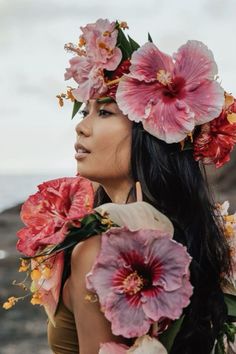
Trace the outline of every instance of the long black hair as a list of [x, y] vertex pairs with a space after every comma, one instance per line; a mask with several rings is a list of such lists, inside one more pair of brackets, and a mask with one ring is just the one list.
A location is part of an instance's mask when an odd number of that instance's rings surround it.
[[[184, 321], [172, 347], [171, 354], [210, 354], [217, 336], [227, 318], [227, 311], [220, 285], [220, 277], [223, 272], [228, 273], [230, 269], [229, 252], [223, 233], [215, 215], [213, 199], [209, 189], [203, 168], [193, 159], [193, 150], [181, 150], [180, 144], [167, 144], [144, 131], [141, 123], [133, 123], [131, 155], [131, 174], [133, 179], [141, 183], [144, 201], [146, 201], [170, 218], [174, 225], [174, 239], [186, 246], [189, 253], [193, 259], [190, 266], [191, 282], [194, 287], [194, 291], [190, 304], [184, 311]], [[97, 205], [111, 201], [101, 186], [97, 191], [96, 200]]]

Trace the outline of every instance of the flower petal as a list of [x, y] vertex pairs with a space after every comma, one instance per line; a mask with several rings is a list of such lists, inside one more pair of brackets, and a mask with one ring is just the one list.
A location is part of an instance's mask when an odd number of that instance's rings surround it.
[[178, 289], [174, 291], [167, 292], [163, 291], [158, 293], [158, 296], [150, 296], [148, 292], [142, 294], [144, 301], [143, 305], [143, 309], [145, 313], [148, 317], [154, 321], [158, 321], [161, 317], [166, 317], [173, 320], [178, 318], [181, 316], [183, 308], [187, 306], [190, 302], [190, 296], [192, 295], [193, 289], [189, 281], [189, 276], [185, 276], [183, 279], [182, 286]]
[[136, 202], [123, 205], [112, 203], [106, 203], [94, 209], [103, 216], [106, 212], [109, 218], [117, 225], [121, 226], [126, 226], [129, 230], [133, 231], [141, 229], [154, 229], [158, 230], [163, 231], [173, 236], [174, 230], [173, 225], [170, 220], [163, 214], [158, 211], [158, 210], [148, 203], [143, 201], [141, 202]]
[[184, 100], [194, 114], [194, 119], [195, 125], [199, 125], [205, 123], [206, 123], [219, 116], [222, 110], [224, 102], [224, 91], [218, 82], [214, 81], [205, 81], [198, 87], [192, 91], [188, 91]]
[[125, 295], [119, 296], [115, 296], [111, 295], [107, 297], [106, 306], [105, 316], [111, 323], [112, 329], [112, 333], [116, 335], [121, 335], [127, 338], [138, 337], [143, 335], [147, 333], [150, 327], [151, 323], [148, 317], [144, 316], [143, 306], [139, 300], [129, 299]]
[[149, 82], [157, 80], [157, 74], [159, 70], [165, 70], [171, 74], [174, 66], [172, 58], [168, 55], [160, 51], [153, 43], [148, 42], [142, 46], [136, 51], [133, 54], [131, 60], [131, 66], [130, 68], [131, 76], [141, 81]]
[[186, 90], [193, 90], [206, 80], [214, 80], [215, 76], [218, 71], [217, 67], [212, 51], [208, 49], [206, 45], [199, 41], [191, 40], [179, 48], [178, 52], [174, 56], [175, 61], [176, 61], [174, 70], [175, 76], [184, 78], [186, 82]]
[[[154, 242], [156, 240], [150, 237], [149, 246], [144, 250], [145, 260], [146, 264], [154, 263], [161, 264], [161, 275], [157, 268], [157, 276], [155, 276], [155, 266], [153, 272], [153, 285], [163, 287], [165, 291], [173, 291], [177, 289], [182, 286], [182, 282], [183, 274], [187, 274], [189, 265], [191, 261], [191, 258], [187, 252], [185, 247], [177, 242], [166, 237], [159, 237], [158, 242]], [[169, 249], [167, 254], [166, 249]]]
[[120, 63], [122, 59], [122, 53], [120, 49], [116, 47], [113, 52], [113, 56], [110, 58], [104, 66], [104, 70], [105, 69], [109, 71], [113, 71], [117, 68]]
[[128, 346], [126, 346], [126, 345], [113, 342], [106, 342], [108, 343], [103, 343], [100, 345], [100, 349], [98, 353], [99, 354], [126, 354], [127, 352]]
[[161, 94], [160, 90], [160, 86], [157, 82], [155, 83], [148, 83], [142, 82], [132, 77], [124, 75], [118, 86], [116, 96], [116, 100], [119, 107], [125, 115], [127, 114], [129, 119], [133, 121], [138, 122], [144, 119], [148, 116], [149, 111], [146, 111], [146, 108], [151, 102], [156, 103]]
[[143, 122], [144, 129], [159, 139], [163, 140], [167, 143], [174, 143], [179, 142], [185, 138], [194, 128], [194, 114], [190, 110], [188, 106], [182, 101], [176, 100], [165, 102], [162, 100], [156, 104], [152, 104], [148, 117]]
[[168, 354], [167, 351], [161, 342], [160, 342], [155, 338], [146, 335], [139, 338], [137, 338], [134, 344], [127, 352], [127, 354]]

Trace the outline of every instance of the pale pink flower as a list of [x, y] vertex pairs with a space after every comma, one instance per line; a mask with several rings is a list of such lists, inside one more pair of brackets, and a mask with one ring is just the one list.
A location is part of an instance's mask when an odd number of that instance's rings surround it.
[[118, 31], [115, 27], [115, 22], [110, 23], [108, 19], [98, 19], [95, 23], [86, 25], [85, 27], [80, 27], [83, 33], [82, 37], [85, 43], [85, 47], [87, 55], [93, 63], [100, 64], [107, 70], [112, 71], [116, 69], [122, 58], [122, 54], [120, 49], [117, 46], [116, 48]]
[[136, 122], [142, 121], [145, 130], [160, 139], [168, 143], [173, 143], [181, 141], [193, 130], [196, 125], [202, 124], [210, 121], [219, 115], [222, 109], [224, 102], [224, 92], [220, 85], [215, 79], [217, 72], [217, 67], [212, 52], [202, 43], [198, 41], [188, 41], [185, 45], [181, 46], [176, 54], [172, 57], [162, 52], [152, 43], [147, 43], [134, 52], [131, 58], [130, 74], [124, 76], [119, 84], [116, 96], [117, 102], [123, 113], [128, 115], [128, 118]]
[[140, 336], [147, 333], [151, 324], [159, 320], [164, 317], [175, 319], [179, 318], [182, 312], [183, 308], [189, 304], [189, 299], [192, 294], [192, 287], [189, 281], [189, 266], [191, 258], [186, 251], [185, 247], [170, 239], [172, 235], [166, 233], [158, 230], [146, 230], [131, 231], [124, 227], [122, 228], [113, 228], [102, 235], [102, 241], [101, 250], [96, 262], [92, 270], [87, 276], [87, 285], [88, 289], [97, 293], [105, 316], [111, 323], [112, 331], [115, 335], [121, 335], [128, 338]]
[[90, 181], [81, 177], [66, 177], [44, 182], [38, 186], [38, 192], [30, 196], [23, 205], [21, 211], [21, 218], [26, 226], [17, 233], [18, 238], [17, 247], [18, 251], [28, 256], [35, 256], [37, 251], [42, 250], [45, 246], [58, 244], [63, 241], [67, 234], [70, 226], [80, 226], [79, 219], [92, 212], [93, 202], [93, 189]]
[[65, 80], [68, 80], [72, 78], [79, 84], [78, 88], [71, 92], [78, 102], [84, 102], [92, 98], [96, 98], [100, 97], [106, 93], [108, 89], [108, 87], [105, 81], [105, 77], [104, 70], [113, 71], [118, 67], [122, 59], [122, 53], [120, 49], [116, 47], [118, 31], [115, 28], [115, 22], [110, 23], [108, 20], [99, 19], [96, 23], [81, 27], [83, 34], [81, 37], [81, 41], [84, 45], [85, 49], [85, 54], [76, 56], [70, 60], [70, 67], [66, 69], [65, 75]]
[[129, 347], [123, 344], [121, 344], [113, 342], [106, 342], [108, 343], [103, 343], [100, 345], [100, 349], [98, 353], [99, 354], [126, 354]]
[[127, 349], [127, 354], [142, 354], [146, 353], [151, 354], [168, 354], [166, 349], [162, 344], [161, 342], [156, 339], [151, 337], [147, 335], [137, 338], [133, 346], [128, 350]]
[[147, 335], [144, 335], [144, 336], [137, 338], [134, 344], [130, 348], [125, 345], [116, 343], [114, 342], [110, 342], [101, 344], [100, 349], [98, 354], [152, 354], [168, 354], [167, 351], [160, 341]]
[[89, 58], [77, 56], [70, 60], [71, 67], [66, 69], [65, 78], [67, 80], [73, 77], [73, 78], [79, 85], [78, 89], [73, 89], [72, 93], [76, 100], [80, 102], [85, 102], [91, 98], [97, 98], [105, 94], [108, 88], [105, 82], [103, 70], [100, 66], [94, 64]]

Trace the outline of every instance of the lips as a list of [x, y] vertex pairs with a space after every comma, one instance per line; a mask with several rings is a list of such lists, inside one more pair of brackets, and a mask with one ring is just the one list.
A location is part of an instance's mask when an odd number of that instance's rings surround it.
[[75, 159], [78, 160], [79, 160], [87, 156], [90, 152], [85, 146], [79, 143], [76, 143], [75, 146], [75, 152], [76, 150]]
[[75, 146], [75, 151], [77, 152], [86, 153], [90, 153], [90, 151], [83, 145], [79, 143], [76, 143]]

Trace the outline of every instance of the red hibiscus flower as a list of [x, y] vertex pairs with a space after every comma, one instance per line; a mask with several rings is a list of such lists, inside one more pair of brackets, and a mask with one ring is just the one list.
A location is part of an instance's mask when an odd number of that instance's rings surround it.
[[17, 250], [28, 256], [34, 256], [36, 252], [44, 248], [48, 245], [52, 245], [57, 244], [63, 241], [67, 233], [70, 226], [79, 226], [79, 220], [92, 211], [93, 203], [93, 191], [91, 183], [86, 179], [80, 177], [62, 178], [49, 181], [43, 183], [38, 186], [38, 192], [28, 198], [22, 207], [21, 214], [21, 218], [26, 226], [17, 233], [19, 239], [17, 243]]
[[131, 64], [130, 60], [124, 60], [112, 74], [109, 79], [108, 84], [107, 82], [108, 87], [108, 91], [106, 92], [106, 96], [113, 98], [115, 100], [117, 88], [118, 88], [119, 80], [124, 74], [128, 74], [129, 73], [129, 69]]
[[202, 125], [199, 135], [195, 138], [194, 143], [194, 157], [196, 161], [202, 160], [204, 164], [210, 164], [214, 163], [218, 169], [230, 160], [230, 153], [236, 143], [236, 101], [231, 95], [226, 95], [224, 108], [219, 116], [210, 122]]

